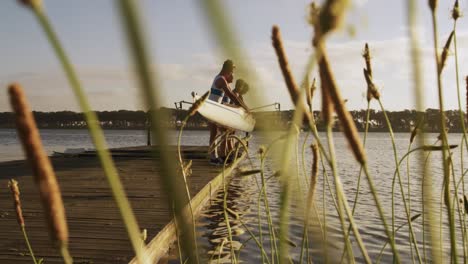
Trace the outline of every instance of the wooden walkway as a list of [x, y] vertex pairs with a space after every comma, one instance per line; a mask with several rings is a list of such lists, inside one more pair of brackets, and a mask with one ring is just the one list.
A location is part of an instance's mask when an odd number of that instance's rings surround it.
[[[134, 255], [119, 213], [98, 160], [92, 152], [87, 154], [71, 157], [54, 157], [52, 160], [61, 189], [66, 211], [70, 235], [70, 250], [75, 263], [128, 263]], [[45, 259], [45, 263], [63, 263], [61, 257], [51, 244], [39, 199], [28, 164], [24, 161], [0, 162], [0, 263], [32, 263], [13, 209], [13, 201], [7, 185], [9, 179], [14, 178], [19, 182], [23, 210], [27, 231], [36, 257]], [[166, 226], [172, 219], [158, 176], [158, 167], [150, 156], [149, 149], [144, 146], [113, 151], [114, 160], [141, 229], [147, 229], [148, 242]], [[206, 156], [207, 147], [183, 147], [185, 159], [193, 159], [192, 174], [188, 179], [192, 197], [196, 194], [221, 172], [221, 167], [210, 165]]]

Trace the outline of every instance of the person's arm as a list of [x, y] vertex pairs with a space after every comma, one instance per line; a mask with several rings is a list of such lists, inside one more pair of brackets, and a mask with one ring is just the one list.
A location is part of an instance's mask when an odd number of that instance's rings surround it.
[[249, 111], [249, 109], [241, 98], [233, 92], [228, 88], [226, 87], [225, 93], [232, 99], [235, 104], [240, 106], [244, 108], [247, 111]]
[[230, 89], [229, 88], [226, 81], [224, 79], [220, 78], [215, 82], [215, 86], [218, 87], [222, 88], [225, 93], [235, 104], [239, 105], [245, 109], [245, 110], [249, 111], [249, 109], [242, 100], [240, 100], [238, 96]]

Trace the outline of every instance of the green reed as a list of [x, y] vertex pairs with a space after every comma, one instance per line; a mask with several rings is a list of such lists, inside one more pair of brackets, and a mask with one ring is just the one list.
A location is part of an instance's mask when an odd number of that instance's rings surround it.
[[20, 194], [19, 185], [17, 181], [13, 179], [9, 179], [8, 186], [11, 192], [13, 197], [17, 220], [18, 223], [22, 232], [25, 242], [34, 264], [41, 264], [43, 261], [43, 259], [36, 259], [26, 231], [25, 223], [23, 215], [20, 197]]
[[[344, 133], [348, 142], [357, 161], [364, 167], [364, 171], [367, 178], [369, 186], [377, 208], [386, 234], [390, 241], [393, 253], [398, 263], [400, 262], [399, 255], [395, 243], [394, 238], [389, 231], [386, 221], [383, 209], [378, 198], [374, 185], [373, 180], [368, 170], [366, 156], [358, 137], [356, 128], [350, 117], [349, 113], [346, 109], [336, 84], [327, 58], [325, 46], [325, 36], [338, 27], [346, 10], [347, 1], [335, 1], [331, 0], [326, 2], [320, 11], [318, 16], [315, 20], [314, 26], [315, 34], [313, 42], [316, 53], [320, 53], [319, 66], [322, 83], [322, 106], [327, 120], [331, 119], [331, 111], [336, 112]], [[353, 228], [354, 232], [360, 248], [366, 261], [370, 262], [368, 256], [356, 227]], [[351, 226], [354, 226], [354, 221], [345, 199], [343, 198], [345, 207]]]
[[[466, 132], [465, 119], [465, 114], [463, 113], [461, 101], [460, 88], [460, 83], [458, 55], [457, 36], [457, 23], [458, 19], [462, 16], [458, 0], [456, 0], [452, 9], [453, 29], [454, 54], [455, 62], [455, 73], [457, 92], [457, 98], [459, 110], [460, 119], [460, 123], [463, 131], [463, 135], [462, 140], [465, 144], [468, 150], [468, 141]], [[466, 222], [466, 214], [462, 214], [459, 218], [462, 232], [462, 240], [464, 259], [466, 260], [468, 256], [468, 250], [467, 246], [468, 240]], [[462, 176], [461, 175], [460, 181], [462, 184], [462, 193], [465, 194], [464, 173], [463, 156], [463, 151], [461, 151], [460, 159]], [[458, 194], [458, 184], [455, 188], [455, 193]]]
[[[406, 164], [407, 184], [407, 190], [408, 198], [407, 196], [408, 204], [408, 211], [411, 212], [411, 189], [410, 174], [411, 176], [410, 169], [410, 158], [411, 157], [407, 156], [406, 160]], [[410, 249], [411, 259], [414, 264], [413, 248], [412, 247], [413, 240], [415, 240], [414, 237], [410, 241]], [[413, 142], [410, 138], [410, 144], [409, 142], [407, 152], [411, 151], [411, 147]], [[408, 230], [409, 236], [412, 237], [411, 230]], [[419, 263], [423, 262], [422, 261], [420, 255], [419, 258]], [[418, 246], [417, 243], [414, 243], [416, 250]], [[393, 207], [393, 203], [392, 201], [392, 205]]]
[[267, 217], [270, 238], [271, 260], [277, 260], [274, 262], [279, 262], [278, 254], [279, 250], [276, 241], [277, 241], [272, 218], [271, 214], [268, 200], [268, 196], [266, 186], [266, 181], [264, 171], [265, 160], [270, 147], [263, 149], [261, 148], [259, 151], [260, 158], [261, 178], [261, 186], [262, 188], [259, 196], [263, 194], [263, 201]]
[[[412, 225], [410, 219], [410, 213], [409, 209], [407, 205], [406, 198], [404, 193], [398, 161], [398, 157], [396, 145], [393, 131], [392, 126], [384, 107], [381, 99], [380, 94], [374, 84], [372, 78], [372, 73], [370, 59], [370, 54], [367, 43], [366, 45], [364, 55], [366, 63], [366, 69], [364, 69], [364, 73], [366, 81], [368, 86], [367, 97], [369, 102], [374, 97], [378, 102], [385, 119], [388, 129], [391, 141], [393, 152], [394, 160], [396, 168], [396, 173], [398, 177], [400, 189], [401, 194], [404, 205], [408, 223], [410, 235], [410, 243], [415, 240], [415, 237]], [[394, 211], [392, 205], [392, 222], [393, 238], [395, 235], [394, 227], [395, 219]], [[421, 263], [421, 260], [418, 248], [416, 247], [418, 258]], [[413, 259], [412, 254], [412, 248], [411, 251], [411, 259]], [[408, 193], [409, 197], [412, 193]], [[393, 194], [393, 188], [391, 193]], [[393, 195], [392, 196], [392, 202], [393, 200]]]
[[[367, 165], [366, 156], [358, 137], [355, 125], [351, 120], [349, 112], [346, 109], [333, 76], [325, 50], [323, 39], [321, 39], [319, 34], [317, 39], [316, 50], [321, 54], [321, 58], [319, 61], [319, 67], [322, 80], [322, 92], [325, 96], [322, 103], [323, 107], [326, 100], [330, 100], [329, 105], [331, 104], [337, 114], [339, 120], [346, 138], [356, 159], [364, 168], [365, 175], [367, 176], [369, 186], [375, 202], [387, 236], [389, 237], [397, 262], [399, 262], [399, 255], [396, 249], [393, 237], [389, 231], [386, 222], [383, 210], [380, 204], [373, 182], [372, 178], [368, 170]], [[344, 203], [344, 208], [349, 220], [360, 249], [366, 262], [370, 262], [367, 252], [363, 243], [344, 194], [341, 187], [339, 186], [335, 189], [339, 191], [338, 204], [339, 206], [340, 198]], [[332, 171], [335, 175], [337, 170], [333, 171], [334, 158], [332, 158]], [[330, 135], [331, 131], [330, 124], [328, 124], [328, 130]], [[335, 177], [335, 185], [340, 182], [336, 180], [339, 177]], [[329, 138], [329, 145], [332, 143]], [[342, 232], [346, 233], [344, 228]]]
[[[459, 200], [458, 189], [457, 190], [458, 186], [456, 179], [456, 175], [455, 168], [451, 162], [451, 166], [450, 166], [452, 177], [452, 183], [454, 187], [454, 193], [455, 191], [453, 198], [452, 203], [454, 206], [454, 210], [456, 209], [458, 214], [459, 222], [458, 222], [461, 233], [461, 235], [462, 245], [466, 244], [465, 243], [464, 234], [464, 224], [463, 219], [464, 211], [464, 207], [460, 206]], [[465, 251], [467, 250], [463, 247], [462, 246], [464, 256], [465, 256]], [[466, 262], [466, 258], [464, 258], [464, 262]]]
[[156, 157], [159, 152], [159, 164], [161, 167], [160, 177], [169, 200], [169, 204], [173, 204], [178, 225], [182, 230], [182, 236], [188, 236], [188, 239], [182, 239], [183, 253], [187, 255], [189, 263], [199, 263], [199, 259], [198, 252], [193, 250], [195, 243], [196, 237], [193, 237], [191, 222], [184, 217], [184, 211], [185, 205], [189, 202], [177, 193], [183, 193], [182, 187], [178, 185], [176, 181], [177, 177], [176, 171], [170, 159], [171, 156], [167, 144], [167, 135], [165, 129], [162, 124], [165, 119], [157, 110], [160, 105], [158, 101], [159, 97], [156, 87], [156, 83], [158, 79], [156, 73], [150, 71], [150, 61], [138, 12], [137, 3], [133, 1], [125, 0], [121, 0], [117, 2], [117, 6], [122, 18], [123, 24], [127, 34], [127, 39], [138, 74], [139, 85], [142, 91], [145, 105], [150, 109], [151, 119], [151, 126], [152, 136], [158, 141], [158, 149], [153, 148], [152, 152]]
[[[406, 215], [410, 234], [410, 244], [412, 240], [417, 246], [417, 243], [412, 224], [409, 206], [408, 207], [406, 196], [404, 192], [403, 185], [400, 172], [397, 151], [393, 131], [392, 126], [383, 106], [381, 99], [378, 99], [379, 104], [385, 117], [389, 131], [392, 144], [396, 170], [396, 174], [398, 178], [398, 182], [399, 184]], [[420, 263], [422, 262], [418, 247], [415, 246], [416, 253]], [[392, 209], [392, 227], [394, 230], [394, 225], [395, 219], [394, 212]], [[410, 192], [408, 192], [408, 196], [412, 196]], [[412, 260], [414, 258], [411, 256]], [[393, 201], [393, 195], [392, 198]], [[395, 234], [392, 235], [395, 236]], [[411, 243], [410, 246], [411, 249]]]
[[[250, 238], [245, 241], [242, 245], [241, 248], [245, 245], [252, 239], [254, 240], [257, 246], [258, 246], [262, 253], [262, 261], [265, 260], [268, 264], [271, 263], [266, 252], [265, 251], [261, 241], [259, 241], [253, 233], [247, 226], [241, 218], [239, 218], [239, 220], [250, 236]], [[238, 256], [238, 260], [240, 258], [239, 254]], [[239, 253], [240, 255], [240, 251], [239, 249]], [[262, 263], [264, 263], [263, 261]]]
[[[302, 242], [301, 250], [299, 259], [301, 264], [302, 262], [305, 249], [306, 251], [309, 247], [309, 224], [310, 210], [313, 209], [315, 219], [316, 219], [320, 229], [321, 234], [321, 238], [324, 242], [325, 239], [324, 226], [323, 226], [318, 213], [314, 197], [314, 194], [317, 183], [316, 182], [318, 175], [318, 164], [319, 163], [315, 164], [316, 159], [319, 160], [319, 155], [317, 152], [317, 157], [313, 156], [313, 160], [311, 179], [309, 181], [306, 172], [306, 168], [305, 155], [306, 157], [305, 149], [307, 144], [307, 140], [310, 133], [306, 133], [302, 146], [302, 150], [301, 157], [303, 171], [302, 172], [304, 176], [306, 185], [310, 187], [309, 188], [307, 194], [307, 200], [305, 210], [303, 231]], [[308, 264], [311, 260], [308, 252], [306, 260]], [[317, 147], [315, 144], [310, 147], [314, 150], [313, 146]], [[313, 155], [316, 153], [313, 151]], [[317, 168], [314, 168], [316, 164]], [[313, 181], [316, 181], [312, 184], [312, 183]]]
[[[409, 27], [408, 33], [410, 41], [410, 50], [409, 55], [411, 59], [412, 72], [413, 76], [414, 94], [416, 110], [422, 112], [424, 108], [424, 95], [422, 78], [421, 59], [421, 51], [417, 27], [417, 1], [411, 0], [407, 2], [407, 20]], [[432, 199], [432, 175], [426, 166], [423, 166], [422, 185], [422, 192], [421, 194], [423, 198], [422, 210], [423, 214], [423, 242], [424, 262], [426, 262], [426, 253], [425, 230], [428, 230], [430, 240], [432, 261], [439, 263], [441, 259], [441, 254], [439, 244], [440, 241], [436, 239], [435, 228], [437, 222], [434, 216], [434, 209]], [[418, 139], [418, 144], [422, 146], [426, 141], [423, 128], [421, 128], [421, 135]], [[420, 164], [424, 162], [424, 153], [421, 152], [418, 157], [418, 161]], [[427, 225], [426, 224], [425, 218], [428, 218]]]
[[[395, 191], [396, 178], [398, 177], [400, 189], [402, 195], [402, 199], [404, 203], [405, 209], [407, 216], [407, 222], [408, 223], [404, 224], [409, 226], [410, 248], [412, 248], [412, 244], [414, 244], [415, 249], [418, 259], [419, 263], [423, 263], [421, 256], [419, 252], [418, 244], [413, 230], [411, 227], [411, 223], [415, 220], [415, 216], [408, 216], [410, 213], [409, 207], [406, 207], [406, 203], [401, 179], [398, 175], [398, 169], [401, 165], [404, 160], [408, 162], [410, 154], [416, 151], [432, 151], [443, 150], [437, 146], [433, 145], [434, 146], [427, 146], [417, 147], [413, 149], [408, 150], [398, 162], [395, 169], [393, 176], [392, 185], [391, 198], [392, 196], [392, 223], [394, 223], [394, 210], [395, 212], [394, 203], [395, 205], [394, 199], [395, 195], [394, 191]], [[412, 261], [414, 262], [413, 255], [411, 254]], [[385, 244], [381, 251], [382, 252], [386, 244]], [[393, 232], [395, 233], [399, 228]], [[424, 244], [424, 239], [423, 242]]]
[[[376, 89], [371, 82], [367, 82], [367, 102], [366, 115], [365, 128], [363, 140], [363, 147], [365, 150], [366, 141], [369, 127], [370, 107], [370, 103], [373, 98], [375, 98], [378, 93]], [[367, 43], [366, 43], [364, 51], [362, 55], [366, 63], [366, 69], [363, 71], [367, 81], [368, 77], [372, 78], [372, 69], [370, 61], [371, 56], [370, 55], [370, 51]], [[358, 176], [356, 191], [355, 197], [353, 202], [352, 215], [354, 216], [355, 211], [357, 207], [361, 184], [361, 179], [363, 168], [361, 164]], [[351, 229], [350, 225], [347, 232], [347, 236], [349, 236]], [[344, 251], [341, 258], [341, 263], [344, 258]]]
[[[302, 101], [305, 89], [292, 91], [291, 96], [295, 105], [294, 121], [289, 130], [283, 143], [280, 167], [281, 199], [279, 240], [276, 236], [269, 205], [264, 166], [267, 150], [260, 154], [260, 170], [261, 182], [258, 200], [258, 210], [259, 240], [247, 227], [239, 217], [239, 219], [262, 252], [262, 260], [271, 263], [284, 263], [290, 261], [288, 251], [289, 244], [288, 237], [289, 214], [293, 176], [286, 174], [289, 159], [293, 153], [290, 144], [297, 136], [296, 126], [301, 126], [304, 115], [319, 147], [323, 169], [323, 227], [317, 212], [315, 211], [324, 240], [324, 258], [327, 263], [327, 225], [325, 196], [327, 186], [342, 226], [343, 238], [349, 263], [355, 262], [350, 238], [352, 229], [366, 262], [371, 262], [361, 238], [353, 218], [357, 206], [362, 172], [367, 176], [369, 187], [374, 199], [388, 239], [380, 252], [390, 243], [396, 262], [400, 262], [394, 239], [396, 232], [404, 226], [409, 226], [411, 258], [413, 262], [412, 242], [420, 263], [422, 261], [411, 224], [419, 217], [411, 216], [411, 196], [409, 166], [409, 154], [424, 147], [412, 149], [410, 143], [408, 151], [402, 159], [398, 159], [393, 132], [382, 102], [378, 100], [385, 117], [391, 138], [395, 162], [394, 184], [397, 176], [408, 222], [395, 229], [394, 212], [392, 208], [392, 222], [393, 232], [390, 233], [385, 221], [385, 215], [380, 205], [365, 158], [357, 158], [360, 165], [357, 187], [352, 210], [347, 203], [346, 195], [337, 172], [337, 159], [335, 154], [331, 123], [327, 123], [327, 134], [328, 154], [320, 141], [311, 104], [308, 109]], [[118, 4], [138, 71], [146, 105], [150, 108], [152, 116], [152, 132], [161, 145], [162, 180], [167, 188], [170, 200], [174, 205], [174, 216], [182, 230], [178, 242], [184, 234], [192, 237], [182, 240], [184, 253], [188, 255], [188, 262], [199, 262], [196, 240], [195, 219], [192, 209], [184, 165], [180, 152], [180, 141], [183, 128], [189, 116], [187, 116], [179, 133], [178, 144], [178, 152], [185, 188], [185, 192], [191, 215], [191, 223], [183, 218], [183, 206], [185, 202], [181, 196], [174, 181], [177, 175], [168, 161], [165, 130], [160, 126], [161, 117], [155, 110], [159, 104], [151, 98], [158, 98], [155, 82], [149, 71], [149, 57], [146, 51], [135, 5], [128, 1], [121, 0]], [[136, 250], [134, 242], [138, 227], [134, 218], [110, 156], [106, 152], [102, 132], [97, 125], [97, 119], [91, 111], [75, 74], [49, 24], [41, 9], [34, 9], [60, 59], [85, 113], [90, 131], [108, 177], [115, 199], [119, 206], [136, 253], [140, 261], [144, 259], [144, 249]], [[456, 181], [453, 165], [449, 158], [447, 137], [445, 129], [441, 81], [442, 65], [437, 52], [437, 25], [435, 17], [436, 1], [430, 1], [433, 15], [434, 45], [436, 55], [441, 121], [442, 148], [444, 169], [444, 185], [443, 194], [448, 213], [451, 239], [451, 253], [453, 262], [457, 262], [455, 234], [455, 217], [452, 213], [452, 205], [458, 196], [457, 191], [461, 185], [464, 191], [463, 152], [461, 157], [462, 177]], [[227, 20], [221, 16], [219, 2], [206, 0], [201, 2], [217, 38], [224, 48], [224, 52], [239, 61], [243, 54], [235, 46], [238, 42]], [[432, 261], [439, 262], [443, 252], [435, 234], [435, 211], [431, 201], [432, 195], [430, 174], [424, 165], [424, 173], [422, 182], [423, 216], [429, 218], [429, 230], [431, 241]], [[419, 46], [415, 30], [415, 1], [408, 1], [408, 21], [410, 25], [411, 53], [417, 104], [418, 109], [422, 109], [422, 98]], [[223, 168], [223, 186], [224, 192], [223, 209], [227, 227], [233, 263], [239, 261], [233, 249], [229, 217], [237, 214], [227, 207], [227, 187]], [[264, 249], [260, 213], [260, 205], [262, 199], [268, 221], [271, 252], [270, 260]], [[324, 12], [320, 14], [321, 23], [316, 28], [320, 34], [325, 34], [334, 29], [334, 23], [342, 19], [342, 14], [338, 11], [338, 18]], [[300, 260], [302, 262], [304, 249], [308, 248], [308, 223], [311, 209], [316, 210], [314, 200], [307, 203], [304, 219], [303, 241]], [[399, 167], [405, 156], [407, 160], [408, 188], [408, 199], [405, 198]], [[456, 39], [456, 23], [454, 23], [454, 35], [457, 84], [460, 118], [463, 125], [465, 143], [468, 147], [461, 108], [458, 79], [458, 65]], [[309, 60], [306, 73], [310, 72], [316, 63], [322, 61], [325, 51], [324, 47], [319, 46]], [[467, 236], [466, 227], [458, 209], [466, 258], [465, 240]], [[324, 6], [325, 11], [334, 3], [345, 9], [346, 1], [327, 1]], [[335, 190], [333, 191], [329, 181], [325, 161], [330, 168], [334, 178]], [[369, 102], [368, 100], [364, 141], [360, 146], [365, 146], [369, 122]], [[299, 148], [296, 143], [296, 176], [299, 183]], [[451, 200], [450, 193], [450, 171], [456, 195]], [[345, 120], [346, 109], [338, 109], [341, 121]], [[305, 170], [304, 154], [307, 136], [302, 147], [302, 165]], [[419, 137], [419, 145], [424, 146], [424, 135]], [[224, 247], [227, 241], [223, 239], [220, 249]], [[350, 223], [347, 229], [345, 216]], [[314, 190], [310, 186], [308, 194]], [[301, 188], [300, 199], [304, 195]], [[424, 156], [421, 150], [420, 161]], [[196, 253], [191, 253], [193, 246]], [[308, 184], [305, 171], [303, 173]], [[228, 155], [233, 155], [234, 149]]]
[[[228, 135], [227, 131], [220, 137], [221, 141], [225, 140], [227, 141], [231, 140], [235, 140], [237, 144], [235, 149], [232, 149], [227, 153], [226, 160], [224, 161], [222, 173], [223, 197], [223, 209], [224, 219], [226, 224], [228, 236], [228, 240], [230, 244], [231, 260], [234, 264], [238, 262], [233, 246], [232, 230], [231, 230], [229, 214], [230, 213], [234, 215], [235, 219], [240, 220], [239, 215], [233, 211], [227, 206], [228, 194], [228, 182], [226, 182], [225, 168], [228, 164], [228, 160], [232, 155], [236, 155], [235, 156], [232, 166], [236, 163], [238, 153], [240, 149], [243, 149], [248, 156], [248, 149], [246, 141], [234, 135]], [[259, 247], [263, 251], [262, 245], [260, 243]], [[256, 241], [259, 241], [255, 237], [251, 237]], [[206, 93], [206, 98], [208, 97]]]
[[[223, 181], [223, 212], [226, 225], [228, 233], [228, 240], [230, 244], [231, 256], [231, 262], [236, 263], [238, 263], [235, 252], [234, 251], [233, 245], [232, 230], [231, 230], [229, 214], [230, 209], [229, 209], [227, 204], [228, 194], [228, 184], [226, 181], [225, 176], [225, 169], [224, 169], [228, 164], [228, 159], [232, 153], [236, 153], [236, 156], [238, 151], [239, 150], [231, 150], [228, 154], [225, 161], [224, 161], [222, 173]], [[243, 145], [245, 150], [246, 149], [247, 149], [245, 145]], [[228, 140], [227, 137], [226, 140]]]
[[[446, 126], [446, 119], [444, 109], [443, 91], [441, 78], [444, 62], [438, 54], [438, 27], [436, 15], [437, 5], [437, 0], [429, 0], [429, 5], [431, 13], [432, 21], [434, 49], [434, 55], [437, 68], [437, 78], [438, 96], [440, 116], [440, 132], [443, 146], [448, 146]], [[444, 149], [442, 152], [442, 159], [444, 175], [444, 201], [447, 208], [447, 214], [449, 222], [450, 232], [451, 253], [451, 257], [454, 263], [458, 263], [457, 254], [457, 248], [454, 216], [452, 210], [452, 203], [450, 197], [450, 175], [448, 157], [448, 152]]]
[[337, 170], [335, 162], [336, 159], [332, 135], [332, 130], [330, 125], [327, 125], [327, 130], [328, 146], [332, 162], [332, 172], [334, 180], [335, 187], [335, 191], [337, 195], [338, 213], [340, 217], [341, 228], [343, 233], [343, 237], [345, 240], [345, 248], [349, 263], [354, 263], [354, 255], [352, 250], [351, 243], [349, 236], [347, 237], [344, 216], [343, 202], [346, 202], [342, 200], [346, 199], [341, 195], [343, 193], [343, 189], [341, 181], [337, 174]]
[[[196, 113], [198, 109], [205, 101], [211, 92], [207, 92], [199, 99], [195, 102], [189, 110], [187, 115], [182, 122], [181, 127], [179, 131], [177, 143], [177, 151], [180, 168], [184, 183], [186, 196], [188, 201], [188, 204], [191, 216], [191, 220], [192, 234], [195, 239], [193, 241], [196, 254], [197, 258], [197, 262], [199, 262], [198, 255], [198, 247], [196, 237], [197, 237], [196, 232], [196, 222], [194, 214], [192, 205], [192, 201], [187, 181], [186, 168], [189, 165], [185, 165], [181, 152], [181, 141], [183, 130], [189, 119], [192, 116]], [[179, 250], [180, 252], [180, 247]]]
[[287, 242], [289, 235], [289, 204], [291, 188], [291, 181], [292, 177], [285, 171], [289, 171], [288, 167], [290, 154], [292, 154], [290, 145], [294, 139], [294, 133], [297, 129], [296, 125], [302, 118], [301, 112], [296, 111], [293, 118], [294, 122], [294, 126], [292, 124], [285, 140], [283, 144], [283, 154], [280, 166], [280, 180], [281, 184], [280, 205], [280, 214], [279, 219], [280, 223], [279, 236], [279, 257], [280, 263], [286, 263], [289, 249], [288, 250], [289, 246]]
[[144, 252], [139, 245], [139, 229], [134, 215], [129, 202], [127, 198], [122, 184], [120, 180], [115, 166], [107, 148], [104, 135], [98, 123], [96, 114], [92, 110], [79, 80], [73, 66], [70, 61], [59, 40], [42, 6], [39, 1], [33, 1], [33, 4], [30, 4], [31, 9], [36, 17], [56, 55], [67, 77], [84, 115], [89, 131], [109, 184], [111, 188], [113, 195], [125, 224], [132, 245], [137, 257], [141, 263], [145, 263]]
[[[354, 216], [358, 203], [358, 198], [360, 193], [361, 181], [362, 173], [363, 169], [362, 165], [361, 165], [359, 170], [357, 183], [356, 186], [356, 192], [354, 197], [353, 206], [351, 212], [352, 215]], [[370, 101], [368, 98], [367, 105], [366, 114], [365, 129], [363, 139], [363, 148], [365, 148], [366, 142], [369, 126], [370, 106]], [[351, 228], [349, 225], [346, 236], [350, 236]], [[345, 256], [345, 252], [343, 251], [341, 259], [341, 264], [343, 261]]]
[[[386, 245], [388, 245], [388, 241], [385, 243], [380, 251], [376, 261], [376, 263], [380, 263], [380, 260], [383, 254], [384, 248], [385, 250]], [[396, 228], [395, 233], [399, 231], [402, 228], [407, 225], [407, 223], [403, 223], [405, 224], [402, 224]], [[409, 220], [412, 222], [419, 218], [421, 215], [422, 214], [418, 214], [414, 216]]]

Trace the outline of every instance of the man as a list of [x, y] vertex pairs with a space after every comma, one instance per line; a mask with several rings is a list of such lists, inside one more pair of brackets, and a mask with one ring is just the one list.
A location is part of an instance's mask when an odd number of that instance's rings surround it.
[[[235, 67], [234, 63], [229, 59], [223, 62], [222, 68], [218, 75], [215, 77], [211, 87], [209, 99], [216, 102], [221, 103], [223, 102], [223, 98], [226, 97], [230, 99], [230, 101], [243, 107], [248, 110], [245, 104], [239, 98], [230, 88], [229, 84], [232, 83], [234, 78], [233, 75]], [[216, 138], [224, 132], [225, 128], [220, 127], [216, 124], [209, 122], [210, 133], [210, 137], [209, 142], [210, 148], [214, 147], [211, 153], [210, 162], [213, 164], [219, 165], [224, 164], [225, 157], [220, 157], [218, 149], [220, 149], [216, 145]]]

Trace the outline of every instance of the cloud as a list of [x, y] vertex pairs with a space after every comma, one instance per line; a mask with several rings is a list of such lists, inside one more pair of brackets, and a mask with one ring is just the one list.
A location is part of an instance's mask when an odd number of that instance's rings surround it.
[[353, 3], [353, 5], [359, 8], [367, 4], [368, 0], [354, 0]]
[[[390, 110], [410, 109], [414, 108], [414, 85], [411, 58], [409, 54], [409, 40], [405, 37], [368, 42], [371, 49], [374, 80], [380, 89], [385, 107]], [[209, 89], [215, 76], [219, 71], [222, 60], [207, 52], [194, 54], [183, 63], [170, 63], [158, 64], [153, 67], [153, 74], [159, 76], [158, 91], [162, 105], [172, 107], [174, 102], [191, 99], [190, 93], [194, 91], [200, 94]], [[128, 109], [142, 109], [141, 98], [134, 72], [128, 68], [113, 66], [95, 66], [77, 65], [77, 71], [95, 110]], [[23, 84], [34, 108], [38, 110], [78, 110], [74, 96], [61, 70], [43, 69], [37, 72], [25, 72], [7, 76], [0, 76], [0, 85], [5, 86], [10, 82], [17, 81]], [[327, 49], [336, 81], [341, 89], [343, 97], [349, 100], [347, 104], [349, 109], [361, 109], [366, 107], [364, 96], [366, 88], [363, 73], [364, 62], [361, 55], [365, 42], [358, 40], [328, 43]], [[284, 110], [292, 107], [274, 51], [269, 41], [263, 42], [252, 42], [247, 48], [251, 71], [258, 79], [247, 79], [256, 93], [263, 98], [263, 102], [250, 102], [254, 104], [280, 102]], [[433, 47], [431, 41], [421, 41], [421, 61], [426, 107], [437, 107], [437, 86]], [[307, 61], [312, 52], [309, 41], [297, 41], [285, 40], [284, 45], [292, 72], [298, 84], [303, 76]], [[457, 108], [457, 102], [454, 58], [453, 54], [448, 58], [443, 74], [444, 95], [447, 109]], [[468, 67], [463, 62], [468, 60], [468, 53], [460, 47], [468, 46], [468, 31], [458, 33], [457, 39], [460, 73], [468, 73]], [[5, 90], [0, 98], [0, 111], [10, 111]], [[465, 87], [464, 76], [460, 76], [459, 82], [463, 91]], [[239, 72], [234, 76], [238, 78], [247, 78]], [[442, 46], [447, 36], [440, 37]], [[315, 70], [311, 77], [318, 77]], [[248, 101], [252, 99], [252, 94], [247, 96]], [[319, 106], [320, 102], [316, 100], [314, 105]], [[452, 44], [451, 51], [455, 50]]]

